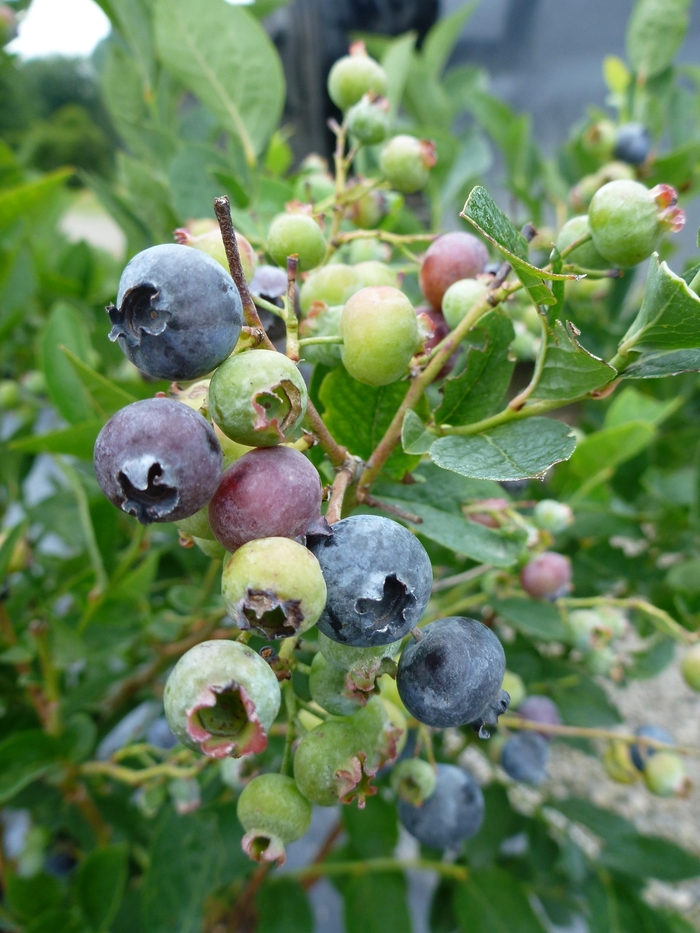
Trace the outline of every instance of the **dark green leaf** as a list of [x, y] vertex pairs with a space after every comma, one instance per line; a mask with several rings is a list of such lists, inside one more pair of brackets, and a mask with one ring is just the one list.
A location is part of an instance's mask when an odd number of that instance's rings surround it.
[[132, 395], [93, 369], [68, 348], [64, 346], [58, 347], [69, 360], [81, 382], [89, 394], [94, 408], [106, 419], [120, 409], [136, 401], [136, 397]]
[[620, 343], [620, 352], [665, 351], [695, 349], [700, 347], [700, 298], [689, 287], [683, 279], [671, 271], [665, 262], [660, 261], [658, 254], [654, 254], [650, 261], [643, 302], [635, 320]]
[[77, 887], [79, 903], [82, 911], [91, 929], [97, 931], [105, 930], [114, 918], [124, 893], [127, 877], [127, 867], [128, 849], [125, 843], [98, 848], [92, 851], [80, 864]]
[[257, 156], [265, 150], [281, 116], [285, 92], [283, 72], [278, 55], [261, 25], [244, 10], [213, 0], [200, 0], [195, 6], [188, 0], [157, 0], [155, 7], [156, 44], [161, 57], [167, 69], [203, 102], [229, 132], [240, 141], [250, 165], [254, 165]]
[[621, 720], [618, 711], [612, 704], [605, 690], [590, 677], [582, 672], [574, 673], [569, 668], [569, 673], [551, 682], [551, 694], [558, 706], [564, 722], [570, 725], [587, 727], [617, 725]]
[[9, 445], [12, 450], [28, 453], [58, 453], [72, 455], [85, 460], [92, 460], [95, 442], [100, 430], [103, 426], [103, 419], [86, 421], [75, 426], [41, 435], [32, 435], [13, 442]]
[[407, 891], [406, 880], [402, 874], [387, 874], [365, 875], [351, 879], [343, 889], [345, 927], [346, 933], [387, 933], [388, 929], [395, 933], [411, 933], [412, 927], [406, 900]]
[[690, 371], [700, 371], [700, 349], [664, 352], [643, 354], [638, 358], [621, 374], [623, 378], [635, 379], [658, 378], [675, 375]]
[[229, 172], [232, 166], [221, 151], [201, 145], [189, 145], [183, 147], [171, 163], [168, 172], [173, 201], [177, 214], [184, 219], [192, 217], [210, 217], [213, 212], [213, 200], [222, 193], [220, 182], [214, 180], [213, 172], [217, 170], [224, 173]]
[[626, 40], [627, 54], [632, 67], [646, 78], [651, 78], [665, 70], [673, 61], [684, 39], [688, 24], [688, 13], [691, 0], [638, 0], [628, 24]]
[[589, 353], [578, 341], [579, 332], [573, 324], [555, 321], [552, 336], [548, 338], [548, 343], [543, 371], [531, 399], [552, 399], [564, 402], [604, 386], [615, 378], [617, 372], [604, 361]]
[[516, 563], [523, 551], [526, 541], [526, 535], [521, 531], [511, 534], [506, 534], [487, 528], [476, 522], [470, 521], [461, 516], [421, 503], [407, 503], [403, 500], [382, 495], [379, 500], [403, 508], [421, 518], [422, 522], [418, 525], [406, 520], [406, 524], [415, 532], [459, 554], [479, 562], [491, 564], [497, 567], [509, 567]]
[[433, 892], [430, 909], [429, 925], [430, 933], [456, 933], [458, 926], [452, 906], [454, 882], [442, 878]]
[[544, 927], [530, 905], [526, 890], [514, 875], [500, 868], [495, 867], [471, 872], [466, 882], [456, 886], [454, 890], [454, 908], [461, 930], [465, 933], [534, 933], [544, 933]]
[[589, 435], [581, 441], [566, 468], [573, 475], [582, 480], [587, 480], [602, 470], [614, 470], [618, 465], [635, 456], [649, 445], [656, 435], [654, 427], [647, 422], [636, 421], [609, 428], [605, 428]]
[[[320, 398], [325, 409], [324, 420], [334, 437], [354, 454], [367, 459], [382, 438], [408, 390], [408, 384], [400, 382], [380, 387], [367, 386], [354, 380], [344, 369], [337, 369], [326, 375], [320, 389]], [[419, 464], [421, 458], [408, 455], [397, 448], [384, 466], [384, 473], [399, 478]], [[417, 410], [418, 415], [427, 416], [427, 402], [423, 401]]]
[[30, 251], [25, 247], [18, 250], [12, 258], [7, 271], [0, 282], [0, 339], [4, 339], [17, 325], [25, 315], [34, 295], [37, 284], [33, 258]]
[[477, 834], [466, 842], [465, 851], [470, 867], [476, 870], [490, 866], [497, 860], [503, 842], [521, 832], [526, 824], [526, 819], [512, 808], [505, 788], [494, 782], [484, 788], [485, 807], [488, 817]]
[[46, 910], [30, 922], [24, 929], [24, 933], [84, 933], [84, 928], [73, 910], [60, 908]]
[[58, 907], [63, 899], [63, 894], [59, 880], [43, 871], [28, 878], [21, 877], [9, 871], [5, 879], [7, 900], [10, 908], [16, 915], [25, 920], [31, 920], [38, 917], [49, 909]]
[[305, 891], [297, 882], [281, 877], [262, 887], [258, 893], [255, 900], [258, 913], [258, 922], [255, 933], [313, 933], [314, 923], [312, 911]]
[[398, 841], [398, 823], [396, 807], [378, 796], [367, 798], [365, 809], [354, 807], [342, 807], [342, 820], [348, 835], [353, 857], [364, 859], [392, 855]]
[[454, 378], [447, 378], [442, 387], [443, 401], [433, 415], [437, 424], [447, 423], [456, 426], [475, 422], [489, 416], [498, 410], [509, 384], [515, 363], [508, 358], [508, 348], [514, 337], [513, 325], [505, 311], [498, 309], [485, 316], [470, 334], [465, 370]]
[[[61, 749], [61, 756], [74, 763], [80, 763], [89, 758], [95, 746], [97, 737], [97, 727], [92, 719], [86, 713], [78, 712], [67, 719], [64, 729], [60, 737]], [[76, 640], [80, 643], [75, 635]]]
[[662, 401], [641, 393], [631, 386], [627, 386], [615, 394], [612, 402], [605, 416], [604, 427], [610, 428], [633, 422], [645, 422], [656, 427], [671, 416], [683, 404], [683, 398], [678, 398]]
[[477, 186], [471, 192], [464, 207], [463, 214], [470, 223], [494, 244], [512, 265], [514, 271], [529, 293], [535, 305], [543, 304], [550, 305], [555, 303], [555, 298], [544, 280], [563, 280], [576, 278], [572, 275], [545, 271], [533, 266], [528, 260], [528, 246], [524, 236], [516, 230], [483, 187]]
[[38, 729], [16, 732], [0, 742], [0, 804], [5, 804], [26, 786], [43, 775], [53, 767], [57, 757], [58, 747], [55, 739]]
[[552, 419], [544, 418], [530, 418], [501, 425], [483, 433], [469, 436], [449, 436], [438, 439], [431, 447], [430, 456], [438, 466], [471, 477], [506, 481], [526, 478], [541, 475], [555, 463], [570, 458], [576, 446], [576, 440], [567, 425]]
[[201, 812], [180, 816], [169, 808], [165, 813], [153, 840], [148, 868], [144, 881], [142, 901], [144, 927], [151, 933], [200, 933], [202, 904], [218, 882], [220, 867], [224, 859], [224, 844], [219, 832], [216, 818], [212, 813]]
[[515, 597], [498, 600], [489, 601], [496, 612], [523, 634], [545, 641], [566, 641], [567, 631], [561, 620], [558, 610], [551, 603]]
[[669, 638], [662, 638], [644, 651], [635, 652], [631, 654], [632, 664], [626, 667], [626, 677], [641, 680], [653, 678], [659, 674], [672, 663], [675, 653], [675, 642]]
[[427, 453], [436, 437], [436, 435], [426, 429], [422, 421], [414, 411], [410, 409], [406, 412], [403, 423], [401, 439], [404, 452], [411, 455], [421, 455]]
[[90, 350], [89, 334], [84, 320], [74, 308], [61, 301], [53, 309], [49, 317], [42, 339], [41, 347], [42, 365], [51, 399], [65, 419], [73, 424], [89, 420], [94, 414], [89, 395], [62, 349], [67, 348], [83, 361], [87, 360]]

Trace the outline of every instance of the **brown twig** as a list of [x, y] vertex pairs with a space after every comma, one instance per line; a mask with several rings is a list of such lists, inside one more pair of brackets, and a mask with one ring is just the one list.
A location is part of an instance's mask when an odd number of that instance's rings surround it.
[[421, 517], [405, 510], [395, 505], [384, 502], [370, 495], [366, 494], [363, 499], [363, 504], [371, 507], [380, 509], [396, 517], [412, 524], [422, 524], [423, 520]]
[[259, 865], [250, 877], [245, 887], [236, 900], [231, 912], [231, 918], [226, 927], [234, 933], [252, 933], [257, 927], [257, 914], [254, 903], [255, 898], [266, 877], [272, 866], [268, 861]]
[[328, 430], [311, 400], [308, 400], [305, 419], [308, 429], [314, 434], [317, 439], [319, 444], [328, 457], [332, 465], [336, 467], [342, 467], [348, 457], [348, 450], [337, 442]]
[[[333, 826], [323, 841], [312, 861], [310, 865], [318, 865], [324, 862], [333, 849], [336, 843], [342, 834], [344, 829], [342, 821], [337, 821]], [[301, 885], [306, 891], [310, 888], [320, 879], [321, 875], [316, 875], [305, 878], [301, 881]]]
[[[230, 209], [230, 203], [227, 196], [214, 198], [214, 210], [217, 218], [229, 266], [230, 272], [241, 298], [245, 319], [248, 326], [263, 330], [257, 309], [248, 288], [242, 266]], [[265, 333], [265, 342], [269, 349], [276, 350], [276, 349]]]
[[342, 516], [342, 510], [345, 494], [349, 486], [353, 481], [356, 475], [357, 469], [357, 459], [348, 457], [342, 467], [337, 473], [331, 488], [331, 492], [329, 502], [325, 516], [328, 523], [333, 524], [339, 521]]
[[294, 362], [299, 362], [299, 349], [298, 324], [295, 307], [296, 289], [296, 281], [298, 265], [298, 254], [293, 254], [287, 257], [287, 293], [285, 305], [286, 345], [286, 356]]

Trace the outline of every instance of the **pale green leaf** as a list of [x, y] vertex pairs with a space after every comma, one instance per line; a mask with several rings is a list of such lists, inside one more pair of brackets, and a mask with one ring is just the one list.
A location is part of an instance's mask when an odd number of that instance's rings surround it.
[[666, 263], [660, 260], [658, 254], [654, 254], [650, 261], [643, 302], [635, 320], [620, 343], [620, 351], [624, 353], [631, 351], [668, 351], [700, 348], [700, 298], [689, 287], [683, 279], [671, 271]]
[[402, 444], [404, 452], [411, 455], [421, 455], [427, 453], [436, 437], [433, 433], [427, 430], [418, 415], [412, 410], [408, 410], [405, 415], [402, 427]]
[[627, 54], [634, 70], [650, 79], [665, 70], [673, 61], [684, 40], [688, 25], [690, 0], [637, 0], [628, 24], [626, 40]]
[[543, 370], [531, 399], [567, 401], [604, 386], [616, 377], [616, 370], [604, 361], [588, 352], [578, 341], [579, 332], [573, 324], [556, 321], [553, 330], [553, 334], [549, 337]]

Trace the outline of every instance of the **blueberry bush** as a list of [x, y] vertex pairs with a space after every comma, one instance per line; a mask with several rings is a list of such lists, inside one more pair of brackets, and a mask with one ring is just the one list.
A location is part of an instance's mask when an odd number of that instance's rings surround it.
[[[590, 931], [689, 933], [694, 927], [647, 896], [650, 881], [679, 882], [700, 876], [700, 857], [583, 798], [556, 794], [547, 774], [553, 747], [567, 745], [601, 762], [607, 778], [664, 798], [693, 795], [685, 764], [700, 748], [678, 744], [672, 723], [624, 723], [612, 689], [677, 665], [689, 690], [700, 690], [699, 489], [700, 259], [680, 262], [676, 246], [700, 166], [700, 78], [697, 68], [673, 64], [687, 28], [689, 0], [636, 0], [627, 33], [627, 60], [606, 57], [607, 109], [591, 109], [552, 158], [539, 151], [529, 121], [490, 93], [487, 73], [473, 66], [445, 67], [471, 4], [438, 23], [417, 50], [414, 34], [356, 42], [330, 72], [328, 92], [339, 109], [332, 165], [315, 153], [294, 169], [283, 114], [283, 68], [259, 20], [278, 4], [260, 1], [245, 9], [216, 0], [99, 0], [114, 28], [95, 56], [106, 108], [120, 140], [114, 184], [83, 169], [80, 175], [127, 236], [126, 266], [60, 232], [71, 168], [38, 175], [7, 145], [0, 146], [1, 507], [0, 928], [15, 933], [312, 933], [311, 887], [328, 877], [342, 898], [346, 933], [413, 929], [407, 871], [429, 872], [435, 880], [427, 925], [433, 933], [539, 933], [579, 922]], [[498, 154], [504, 175], [490, 192], [482, 183]], [[313, 829], [321, 807], [336, 815], [325, 835]]]

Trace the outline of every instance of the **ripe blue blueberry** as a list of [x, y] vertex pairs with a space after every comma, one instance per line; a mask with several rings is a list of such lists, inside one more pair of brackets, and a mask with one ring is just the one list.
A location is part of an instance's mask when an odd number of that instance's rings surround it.
[[[555, 726], [561, 725], [561, 718], [556, 704], [548, 697], [540, 695], [531, 695], [526, 698], [518, 708], [518, 715], [524, 719], [532, 722]], [[551, 734], [544, 733], [537, 733], [547, 740], [551, 739]]]
[[328, 592], [326, 607], [318, 623], [319, 629], [332, 640], [355, 647], [371, 647], [383, 645], [399, 640], [417, 625], [429, 600], [432, 584], [432, 567], [427, 553], [416, 537], [404, 527], [387, 518], [374, 515], [355, 515], [333, 524], [331, 536], [310, 539], [309, 546], [321, 565]]
[[496, 723], [498, 715], [507, 709], [509, 697], [501, 688], [505, 670], [505, 655], [500, 642], [491, 630], [477, 620], [448, 616], [423, 627], [421, 639], [406, 646], [400, 658], [397, 676], [397, 688], [402, 701], [410, 713], [422, 723], [439, 728], [473, 724]]
[[651, 139], [648, 129], [641, 123], [634, 122], [621, 125], [617, 131], [614, 153], [614, 158], [635, 166], [644, 162], [648, 157], [651, 145]]
[[[672, 746], [675, 745], [675, 739], [667, 730], [662, 727], [651, 725], [644, 725], [635, 730], [635, 735], [645, 738], [653, 739], [667, 744]], [[640, 771], [644, 771], [645, 765], [649, 758], [657, 753], [657, 749], [644, 745], [635, 744], [630, 746], [630, 754], [634, 765]]]
[[109, 305], [106, 309], [113, 326], [109, 336], [111, 341], [117, 341], [125, 354], [137, 367], [152, 376], [170, 380], [194, 380], [212, 371], [229, 356], [239, 337], [243, 321], [241, 298], [232, 279], [216, 260], [199, 250], [177, 244], [165, 244], [152, 247], [134, 256], [124, 269], [120, 280], [116, 305]]
[[155, 398], [135, 402], [118, 411], [101, 430], [95, 445], [94, 466], [98, 482], [103, 492], [114, 505], [137, 518], [142, 523], [177, 521], [192, 515], [208, 502], [216, 490], [221, 477], [222, 452], [213, 429], [202, 415], [180, 402], [164, 398]]
[[484, 799], [481, 789], [472, 776], [456, 766], [438, 763], [435, 791], [418, 808], [401, 799], [398, 805], [399, 818], [406, 829], [422, 844], [438, 849], [456, 849], [466, 840], [477, 833], [482, 824], [484, 816]]
[[545, 780], [547, 773], [547, 766], [549, 754], [549, 744], [540, 734], [524, 732], [511, 737], [504, 745], [501, 754], [501, 764], [505, 772], [516, 781], [533, 784], [538, 784]]

